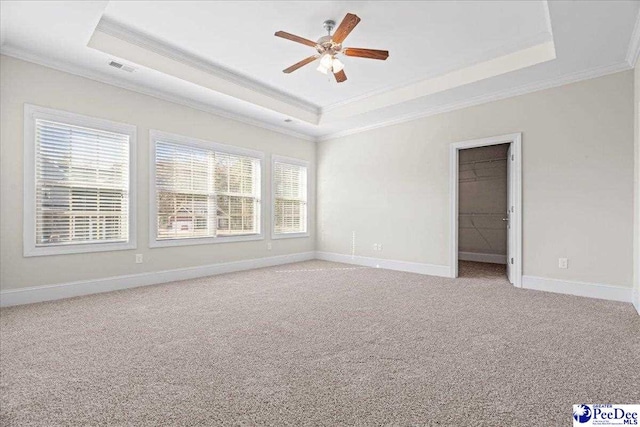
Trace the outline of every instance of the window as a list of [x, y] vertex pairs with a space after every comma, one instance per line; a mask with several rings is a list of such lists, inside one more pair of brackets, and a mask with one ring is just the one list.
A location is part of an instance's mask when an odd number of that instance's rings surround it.
[[135, 234], [132, 226], [133, 208], [132, 162], [136, 127], [29, 105], [25, 105], [25, 192], [24, 255], [29, 256], [100, 251], [135, 248]]
[[168, 134], [152, 130], [151, 138], [153, 153], [153, 179], [152, 202], [155, 208], [151, 212], [153, 229], [150, 246], [161, 246], [224, 242], [240, 240], [253, 240], [261, 238], [261, 153]]
[[304, 161], [275, 156], [272, 163], [273, 183], [273, 238], [308, 236], [307, 231], [307, 204], [308, 192], [307, 185], [308, 163]]

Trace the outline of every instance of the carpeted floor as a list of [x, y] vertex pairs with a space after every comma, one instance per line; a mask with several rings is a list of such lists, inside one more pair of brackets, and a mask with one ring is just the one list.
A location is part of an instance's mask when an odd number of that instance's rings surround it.
[[359, 268], [321, 260], [0, 310], [0, 425], [58, 425], [421, 425], [570, 426], [572, 403], [640, 403], [640, 318], [629, 304], [517, 289], [506, 283], [502, 266], [461, 262], [461, 278], [455, 280], [377, 269]]

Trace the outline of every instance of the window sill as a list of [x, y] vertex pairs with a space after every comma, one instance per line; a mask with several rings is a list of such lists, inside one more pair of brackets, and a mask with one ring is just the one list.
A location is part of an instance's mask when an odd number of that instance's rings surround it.
[[310, 234], [307, 232], [302, 232], [300, 233], [282, 233], [278, 234], [272, 233], [271, 238], [273, 240], [283, 239], [300, 238], [310, 237]]
[[149, 243], [150, 248], [170, 247], [179, 246], [189, 246], [211, 244], [218, 244], [238, 242], [253, 241], [264, 240], [264, 234], [253, 234], [251, 235], [225, 236], [210, 238], [211, 237], [203, 238], [191, 238], [175, 239], [157, 240], [153, 238]]
[[135, 242], [119, 242], [117, 243], [103, 243], [73, 244], [52, 246], [34, 247], [24, 247], [23, 257], [50, 256], [56, 255], [73, 254], [114, 251], [131, 250], [138, 248]]

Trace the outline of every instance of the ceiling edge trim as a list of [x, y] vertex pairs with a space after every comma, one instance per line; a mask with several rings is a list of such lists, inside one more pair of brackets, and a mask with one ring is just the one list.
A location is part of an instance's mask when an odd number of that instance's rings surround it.
[[547, 30], [552, 36], [553, 38], [553, 27], [551, 17], [550, 9], [548, 0], [543, 0], [543, 8], [546, 22]]
[[389, 120], [370, 125], [354, 128], [317, 137], [316, 141], [320, 142], [399, 124], [439, 114], [471, 107], [509, 98], [591, 79], [628, 70], [632, 68], [626, 61], [605, 66], [598, 67], [530, 84], [522, 85], [511, 89], [475, 97], [464, 101], [452, 103], [427, 109], [420, 112], [412, 113]]
[[100, 31], [120, 39], [174, 60], [204, 71], [232, 83], [273, 98], [316, 115], [320, 114], [320, 107], [314, 104], [299, 98], [268, 85], [259, 82], [237, 73], [232, 70], [210, 62], [175, 47], [169, 44], [142, 33], [103, 16], [94, 32]]
[[463, 86], [516, 71], [555, 59], [556, 52], [553, 40], [529, 48], [494, 58], [488, 61], [467, 67], [393, 91], [380, 94], [354, 104], [349, 104], [338, 110], [333, 110], [322, 115], [321, 124], [342, 120], [346, 117], [355, 116], [382, 109]]
[[491, 94], [478, 96], [465, 101], [452, 103], [409, 114], [375, 124], [348, 129], [315, 137], [311, 135], [294, 131], [213, 107], [181, 97], [127, 83], [107, 75], [90, 71], [53, 60], [7, 44], [0, 46], [0, 54], [5, 55], [92, 80], [195, 109], [204, 112], [285, 135], [296, 137], [308, 141], [320, 142], [407, 122], [430, 116], [453, 111], [538, 91], [625, 71], [634, 68], [626, 61], [569, 74], [556, 78], [542, 81]]
[[36, 64], [102, 83], [118, 87], [127, 90], [184, 106], [221, 117], [282, 134], [298, 138], [309, 141], [317, 141], [314, 136], [298, 132], [292, 130], [277, 126], [258, 120], [217, 108], [182, 97], [171, 95], [164, 92], [128, 83], [108, 75], [91, 71], [78, 67], [67, 64], [12, 46], [6, 45], [0, 46], [0, 54]]
[[451, 63], [445, 67], [421, 77], [411, 79], [401, 83], [378, 88], [357, 96], [321, 107], [320, 110], [321, 115], [332, 111], [353, 103], [364, 101], [378, 95], [396, 91], [443, 76], [449, 73], [454, 72], [506, 55], [512, 54], [535, 46], [541, 44], [554, 41], [552, 33], [545, 32], [541, 32], [532, 36], [514, 43], [508, 43], [496, 48], [488, 50], [472, 58]]
[[640, 10], [636, 18], [635, 24], [629, 44], [627, 52], [626, 59], [627, 63], [633, 68], [637, 61], [640, 56]]

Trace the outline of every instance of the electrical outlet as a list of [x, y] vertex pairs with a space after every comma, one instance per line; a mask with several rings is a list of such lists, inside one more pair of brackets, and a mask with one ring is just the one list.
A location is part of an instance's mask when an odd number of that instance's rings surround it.
[[377, 245], [375, 242], [373, 245], [373, 250], [375, 251], [379, 250], [377, 249]]
[[567, 269], [568, 267], [568, 259], [566, 258], [559, 258], [558, 265], [559, 268], [563, 269]]
[[382, 251], [383, 247], [382, 248], [382, 244], [378, 244], [378, 251]]
[[143, 254], [136, 254], [135, 261], [137, 264], [142, 263], [143, 263]]
[[272, 243], [270, 242], [268, 243], [267, 244], [267, 250], [272, 250]]

